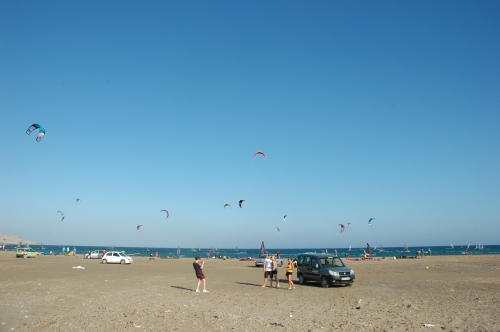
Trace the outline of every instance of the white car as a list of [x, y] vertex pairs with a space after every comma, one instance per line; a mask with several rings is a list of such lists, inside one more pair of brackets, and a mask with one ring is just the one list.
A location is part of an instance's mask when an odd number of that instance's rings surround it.
[[131, 264], [133, 261], [133, 259], [125, 254], [121, 252], [115, 251], [110, 251], [105, 254], [102, 259], [102, 263], [105, 264], [110, 263]]
[[94, 250], [84, 255], [84, 258], [89, 259], [101, 259], [103, 256], [103, 250]]
[[[264, 264], [265, 259], [267, 258], [267, 254], [259, 254], [255, 261], [255, 265], [256, 267], [263, 266]], [[283, 267], [283, 262], [281, 258], [276, 258], [277, 265], [281, 267], [282, 265]]]

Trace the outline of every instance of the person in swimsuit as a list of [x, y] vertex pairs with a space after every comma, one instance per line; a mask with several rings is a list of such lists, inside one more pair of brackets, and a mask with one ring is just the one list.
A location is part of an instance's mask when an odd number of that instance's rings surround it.
[[292, 259], [290, 258], [288, 258], [288, 263], [286, 271], [286, 275], [287, 277], [289, 288], [288, 286], [289, 291], [291, 289], [295, 289], [292, 279], [292, 276], [295, 265]]
[[201, 266], [200, 263], [200, 257], [198, 256], [196, 256], [193, 265], [198, 282], [196, 290], [196, 292], [200, 292], [199, 289], [199, 287], [202, 280], [203, 282], [203, 292], [207, 293], [208, 292], [210, 291], [206, 290], [206, 280], [202, 270], [204, 265], [204, 261], [201, 262]]

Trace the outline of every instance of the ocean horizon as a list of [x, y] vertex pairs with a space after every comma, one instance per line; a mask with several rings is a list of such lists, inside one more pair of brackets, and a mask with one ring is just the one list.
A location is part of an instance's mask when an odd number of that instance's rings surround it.
[[[157, 250], [160, 257], [169, 256], [177, 256], [177, 250], [179, 250], [179, 258], [192, 258], [199, 256], [206, 259], [209, 253], [210, 258], [217, 256], [225, 256], [228, 258], [245, 258], [249, 257], [254, 258], [259, 255], [261, 249], [249, 248], [195, 248], [143, 247], [109, 246], [75, 246], [69, 245], [71, 251], [76, 251], [76, 255], [83, 255], [91, 250], [104, 250], [102, 249], [122, 251], [132, 256], [147, 257], [151, 255], [155, 256]], [[466, 251], [467, 245], [457, 245], [453, 248], [451, 246], [409, 246], [406, 252], [403, 246], [399, 247], [388, 247], [372, 246], [372, 258], [378, 258], [400, 256], [414, 256], [417, 251], [424, 250], [426, 256], [429, 249], [432, 255], [439, 256], [447, 256], [462, 255]], [[267, 249], [267, 253], [276, 254], [278, 250], [282, 258], [295, 257], [302, 253], [309, 252], [322, 253], [327, 249], [329, 254], [333, 254], [336, 249], [338, 254], [341, 258], [348, 254], [352, 257], [360, 257], [368, 248], [332, 248], [295, 248], [291, 249], [271, 248]], [[500, 254], [500, 245], [489, 245], [471, 244], [469, 255], [481, 255]], [[32, 245], [30, 247], [42, 253], [54, 253], [61, 254], [63, 248], [68, 248], [68, 245]], [[17, 247], [14, 245], [6, 245], [4, 249], [11, 250]]]

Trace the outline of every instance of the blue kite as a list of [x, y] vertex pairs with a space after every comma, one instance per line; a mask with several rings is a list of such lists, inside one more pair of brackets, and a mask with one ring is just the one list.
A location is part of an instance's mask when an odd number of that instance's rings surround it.
[[33, 131], [36, 129], [40, 129], [39, 130], [36, 140], [38, 142], [40, 142], [43, 138], [45, 134], [45, 130], [41, 125], [37, 124], [32, 124], [27, 130], [26, 132], [28, 135]]

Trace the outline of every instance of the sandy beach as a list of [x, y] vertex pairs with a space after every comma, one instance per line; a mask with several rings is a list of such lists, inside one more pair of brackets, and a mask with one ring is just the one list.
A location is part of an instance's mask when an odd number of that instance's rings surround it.
[[[104, 265], [98, 260], [86, 260], [81, 257], [45, 256], [29, 259], [15, 258], [15, 252], [0, 252], [0, 299], [0, 331], [223, 331], [228, 330], [251, 331], [327, 331], [339, 330], [392, 331], [436, 330], [451, 331], [500, 331], [500, 255], [446, 257], [426, 257], [421, 259], [345, 262], [356, 272], [356, 281], [352, 287], [339, 286], [322, 289], [318, 284], [296, 285], [295, 291], [287, 290], [284, 267], [279, 270], [280, 288], [262, 288], [263, 276], [262, 269], [254, 267], [252, 262], [212, 260], [206, 261], [204, 270], [209, 293], [195, 293], [196, 281], [191, 259], [153, 260], [136, 256], [132, 265]], [[360, 299], [360, 309], [355, 309]], [[79, 265], [86, 269], [75, 269]], [[435, 325], [428, 328], [424, 324]]]

